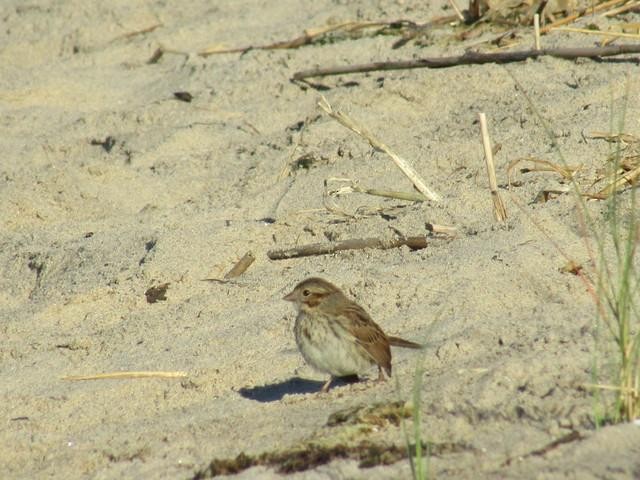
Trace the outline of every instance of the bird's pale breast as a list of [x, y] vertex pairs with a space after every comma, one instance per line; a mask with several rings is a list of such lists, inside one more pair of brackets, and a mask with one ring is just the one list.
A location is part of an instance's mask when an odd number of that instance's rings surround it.
[[297, 345], [306, 362], [316, 369], [334, 376], [343, 376], [361, 373], [369, 369], [374, 362], [370, 355], [365, 351], [363, 347], [357, 344], [354, 337], [337, 322], [332, 321], [330, 317], [319, 313], [311, 315], [301, 311], [295, 320], [294, 331]]

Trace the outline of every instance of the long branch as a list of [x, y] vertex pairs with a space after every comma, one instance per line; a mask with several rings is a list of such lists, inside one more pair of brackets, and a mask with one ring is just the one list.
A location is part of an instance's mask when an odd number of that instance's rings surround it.
[[462, 65], [493, 63], [503, 63], [520, 62], [532, 58], [547, 56], [566, 59], [587, 58], [595, 58], [635, 53], [640, 53], [640, 44], [628, 44], [624, 45], [611, 45], [603, 47], [577, 48], [558, 48], [507, 52], [485, 53], [470, 51], [458, 56], [454, 56], [402, 61], [374, 62], [372, 63], [311, 69], [297, 72], [292, 76], [293, 80], [302, 80], [306, 78], [344, 74], [391, 70], [397, 70], [423, 68], [444, 68]]

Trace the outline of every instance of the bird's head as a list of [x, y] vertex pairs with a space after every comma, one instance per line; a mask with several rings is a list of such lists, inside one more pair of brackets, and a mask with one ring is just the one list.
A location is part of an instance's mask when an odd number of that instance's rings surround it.
[[283, 297], [284, 300], [293, 302], [299, 310], [306, 311], [315, 308], [329, 297], [336, 294], [341, 294], [339, 289], [328, 281], [316, 277], [312, 277], [301, 282], [296, 286], [292, 292]]

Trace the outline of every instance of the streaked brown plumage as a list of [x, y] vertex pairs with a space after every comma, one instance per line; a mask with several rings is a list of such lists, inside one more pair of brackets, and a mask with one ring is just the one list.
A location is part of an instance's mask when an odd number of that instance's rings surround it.
[[313, 277], [305, 280], [297, 285], [284, 299], [294, 303], [298, 311], [294, 327], [296, 342], [302, 355], [311, 366], [332, 376], [322, 388], [323, 392], [327, 391], [333, 378], [361, 373], [374, 365], [378, 366], [380, 380], [384, 379], [383, 370], [389, 377], [392, 371], [390, 346], [420, 349], [421, 345], [396, 337], [386, 335], [362, 307], [345, 296], [340, 289], [329, 282], [320, 278]]

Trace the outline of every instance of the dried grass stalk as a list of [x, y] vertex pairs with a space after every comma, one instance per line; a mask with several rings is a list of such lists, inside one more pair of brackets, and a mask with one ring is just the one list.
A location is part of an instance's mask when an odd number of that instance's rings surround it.
[[533, 157], [527, 157], [513, 160], [509, 163], [507, 168], [508, 184], [511, 185], [512, 181], [512, 173], [514, 168], [519, 164], [523, 162], [531, 162], [537, 165], [535, 167], [521, 170], [522, 173], [535, 172], [549, 171], [557, 173], [567, 180], [569, 180], [574, 176], [576, 172], [582, 168], [582, 165], [572, 165], [561, 166], [546, 160]]
[[611, 134], [613, 133], [594, 131], [596, 132], [592, 132], [588, 138], [597, 139], [603, 139], [608, 142], [615, 143], [622, 142], [620, 143], [627, 144], [636, 143], [640, 142], [640, 138], [631, 134], [620, 133], [616, 134]]
[[632, 185], [634, 184], [640, 175], [640, 166], [634, 169], [629, 171], [622, 175], [616, 175], [616, 179], [596, 194], [594, 198], [606, 198], [612, 194], [624, 188], [627, 184]]
[[457, 4], [456, 4], [455, 0], [448, 0], [450, 5], [455, 12], [457, 17], [461, 22], [465, 22], [465, 18], [464, 15]]
[[630, 2], [625, 5], [610, 10], [602, 14], [602, 16], [607, 17], [614, 16], [632, 9], [640, 8], [640, 2], [636, 1], [634, 2]]
[[90, 375], [68, 376], [62, 377], [62, 380], [73, 381], [96, 380], [109, 379], [127, 379], [150, 378], [185, 378], [189, 376], [186, 372], [176, 371], [124, 371], [122, 372], [114, 372]]
[[494, 214], [496, 219], [500, 222], [504, 222], [507, 217], [506, 209], [497, 189], [497, 183], [493, 158], [491, 143], [488, 131], [486, 116], [482, 111], [479, 115], [479, 119], [481, 128], [481, 132], [487, 170], [492, 198], [494, 206]]
[[357, 32], [368, 28], [387, 27], [394, 25], [413, 25], [413, 22], [406, 20], [399, 20], [395, 21], [348, 21], [333, 25], [306, 29], [303, 34], [293, 39], [280, 41], [265, 45], [251, 45], [243, 47], [232, 47], [230, 48], [219, 45], [214, 45], [206, 48], [197, 54], [204, 57], [216, 54], [239, 53], [245, 52], [251, 50], [295, 49], [321, 39], [325, 36], [341, 31], [348, 34]]
[[329, 181], [336, 181], [347, 182], [348, 184], [336, 189], [328, 190], [327, 194], [331, 196], [338, 196], [353, 193], [361, 193], [376, 196], [414, 202], [423, 202], [427, 200], [426, 197], [418, 192], [404, 192], [381, 190], [363, 187], [360, 186], [358, 181], [345, 178], [331, 178], [324, 182], [326, 187]]
[[627, 0], [610, 0], [610, 1], [584, 8], [580, 10], [575, 14], [566, 17], [550, 24], [541, 29], [542, 34], [554, 29], [559, 26], [569, 24], [582, 17], [588, 15], [592, 15], [596, 13], [627, 2]]
[[640, 34], [633, 34], [621, 32], [616, 32], [597, 30], [592, 30], [579, 28], [569, 27], [559, 27], [554, 29], [554, 31], [561, 31], [579, 33], [590, 35], [597, 35], [607, 37], [621, 38], [625, 38], [640, 39]]
[[389, 155], [398, 167], [410, 180], [418, 190], [428, 199], [434, 201], [441, 201], [441, 196], [426, 186], [423, 180], [408, 162], [398, 155], [364, 128], [342, 112], [334, 110], [323, 95], [318, 104], [327, 114], [344, 126], [368, 141], [372, 147]]
[[137, 30], [125, 33], [114, 38], [112, 41], [123, 39], [131, 38], [135, 36], [144, 34], [152, 32], [158, 28], [163, 26], [163, 23], [158, 22], [147, 27]]

